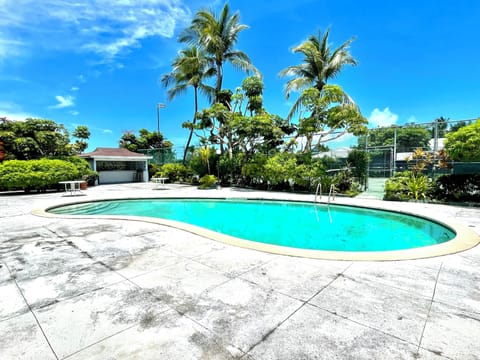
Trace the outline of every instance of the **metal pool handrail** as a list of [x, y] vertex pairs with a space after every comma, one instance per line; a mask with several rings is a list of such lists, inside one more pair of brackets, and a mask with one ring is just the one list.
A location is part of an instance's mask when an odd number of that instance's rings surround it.
[[[331, 183], [328, 198], [328, 204], [330, 204], [331, 200], [335, 200], [335, 185]], [[322, 186], [320, 181], [317, 185], [315, 195], [314, 202], [317, 203], [317, 198], [319, 194], [319, 199], [323, 198], [322, 197]]]

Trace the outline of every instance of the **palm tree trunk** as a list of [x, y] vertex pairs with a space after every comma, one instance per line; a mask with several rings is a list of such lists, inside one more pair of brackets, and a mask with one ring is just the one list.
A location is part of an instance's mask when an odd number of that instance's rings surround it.
[[222, 88], [223, 74], [223, 68], [221, 60], [216, 62], [217, 70], [217, 77], [215, 93], [215, 102], [218, 102], [218, 95], [220, 92]]
[[194, 114], [192, 122], [193, 125], [191, 129], [190, 128], [190, 132], [184, 151], [183, 159], [182, 161], [183, 165], [185, 165], [186, 159], [187, 154], [191, 140], [194, 131], [194, 127], [196, 123], [196, 115], [198, 111], [198, 87], [194, 85]]

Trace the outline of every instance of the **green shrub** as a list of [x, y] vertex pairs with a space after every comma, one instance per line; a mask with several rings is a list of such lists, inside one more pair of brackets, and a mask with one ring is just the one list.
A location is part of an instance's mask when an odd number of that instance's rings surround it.
[[480, 174], [454, 174], [450, 175], [444, 175], [439, 177], [435, 182], [431, 190], [430, 195], [433, 198], [438, 200], [449, 201], [476, 202], [480, 203]]
[[241, 173], [245, 180], [247, 184], [255, 185], [264, 183], [266, 181], [264, 177], [264, 166], [267, 160], [267, 155], [261, 153], [257, 153], [246, 163], [241, 167]]
[[72, 164], [76, 167], [79, 173], [80, 177], [82, 177], [91, 173], [92, 171], [88, 162], [84, 159], [77, 156], [70, 156], [66, 157], [58, 157], [53, 159], [57, 159], [67, 161]]
[[186, 166], [182, 164], [178, 163], [167, 163], [162, 166], [157, 174], [155, 174], [155, 177], [164, 177], [168, 178], [170, 182], [185, 181], [189, 177], [190, 173]]
[[217, 182], [217, 178], [213, 175], [206, 175], [199, 179], [200, 186], [198, 187], [201, 189], [205, 189], [210, 188]]
[[156, 164], [148, 164], [148, 175], [150, 180], [153, 177], [160, 171], [161, 168], [162, 167]]
[[94, 186], [99, 176], [98, 172], [92, 171], [88, 161], [80, 157], [76, 156], [65, 156], [63, 157], [57, 157], [51, 159], [57, 159], [66, 161], [74, 165], [77, 169], [79, 173], [79, 178], [87, 182], [88, 186]]
[[239, 181], [242, 173], [242, 166], [244, 159], [245, 155], [242, 153], [237, 153], [232, 155], [234, 156], [230, 159], [226, 153], [218, 157], [217, 171], [222, 182], [231, 184]]
[[279, 153], [271, 157], [267, 160], [264, 166], [264, 177], [267, 182], [272, 185], [276, 185], [284, 183], [293, 178], [295, 174], [296, 164], [296, 159], [294, 155], [286, 153]]
[[384, 200], [399, 200], [401, 201], [426, 199], [430, 191], [432, 183], [425, 174], [418, 173], [416, 174], [410, 171], [404, 171], [396, 174], [385, 182], [385, 191]]
[[60, 181], [73, 180], [78, 179], [80, 174], [77, 168], [71, 163], [65, 160], [53, 159], [42, 159], [38, 160], [16, 160], [4, 161], [0, 166], [0, 188], [6, 190], [11, 190], [22, 189], [26, 191], [35, 190], [43, 190], [56, 187]]
[[219, 157], [216, 153], [215, 149], [202, 147], [196, 149], [193, 154], [189, 164], [190, 167], [195, 174], [201, 177], [207, 174], [217, 174], [218, 172], [217, 168], [218, 158]]
[[82, 180], [86, 181], [88, 185], [88, 186], [92, 186], [96, 185], [96, 181], [98, 180], [99, 176], [98, 172], [97, 172], [90, 170], [86, 175], [85, 173], [82, 177]]
[[352, 168], [352, 176], [356, 177], [361, 184], [365, 183], [368, 165], [369, 160], [368, 153], [362, 150], [354, 149], [348, 155], [347, 161]]
[[314, 191], [318, 183], [325, 175], [325, 171], [323, 165], [320, 161], [313, 161], [310, 163], [308, 163], [297, 165], [294, 171], [294, 178], [295, 186], [308, 191]]

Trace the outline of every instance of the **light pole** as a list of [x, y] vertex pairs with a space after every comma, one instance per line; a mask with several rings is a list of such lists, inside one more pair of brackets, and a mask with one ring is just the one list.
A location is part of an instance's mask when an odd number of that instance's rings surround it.
[[166, 108], [166, 105], [162, 103], [157, 103], [157, 132], [160, 133], [160, 109]]

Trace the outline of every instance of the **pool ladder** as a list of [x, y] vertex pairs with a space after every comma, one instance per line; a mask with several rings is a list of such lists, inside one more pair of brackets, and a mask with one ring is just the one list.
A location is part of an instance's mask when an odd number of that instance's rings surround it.
[[[335, 188], [334, 184], [331, 184], [330, 187], [328, 197], [328, 204], [330, 204], [331, 200], [335, 200]], [[316, 204], [317, 200], [318, 195], [320, 200], [322, 196], [322, 187], [320, 182], [319, 182], [316, 189], [314, 202], [315, 202]]]

